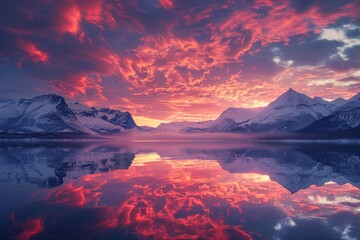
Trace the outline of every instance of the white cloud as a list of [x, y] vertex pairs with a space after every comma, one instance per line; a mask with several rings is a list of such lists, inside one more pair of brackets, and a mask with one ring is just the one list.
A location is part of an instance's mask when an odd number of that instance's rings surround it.
[[351, 231], [351, 226], [350, 225], [346, 226], [346, 227], [342, 233], [342, 239], [345, 240], [357, 240], [357, 238], [353, 238], [349, 236], [349, 235]]
[[[321, 39], [332, 41], [337, 41], [343, 43], [343, 46], [342, 46], [338, 48], [340, 57], [344, 59], [344, 60], [348, 60], [347, 55], [346, 57], [345, 50], [348, 48], [354, 47], [355, 46], [360, 45], [360, 39], [354, 38], [348, 38], [346, 35], [346, 31], [351, 30], [360, 29], [360, 27], [356, 26], [352, 24], [346, 24], [341, 27], [333, 28], [325, 28], [320, 36], [320, 40]], [[331, 57], [336, 57], [336, 55], [335, 55]]]
[[295, 61], [289, 60], [284, 60], [282, 59], [278, 56], [277, 56], [273, 58], [272, 61], [279, 65], [284, 66], [282, 67], [287, 67], [291, 66], [294, 62]]
[[279, 223], [275, 224], [277, 225], [273, 228], [277, 231], [279, 231], [285, 227], [292, 227], [296, 226], [296, 223], [290, 218], [284, 218], [286, 219], [282, 219]]

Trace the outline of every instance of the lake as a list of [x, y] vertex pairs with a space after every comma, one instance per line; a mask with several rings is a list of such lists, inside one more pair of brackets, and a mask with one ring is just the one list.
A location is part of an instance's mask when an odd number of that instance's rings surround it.
[[209, 142], [176, 142], [148, 141], [144, 142], [64, 142], [0, 143], [0, 239], [308, 239], [360, 239], [360, 145], [342, 144], [304, 144]]

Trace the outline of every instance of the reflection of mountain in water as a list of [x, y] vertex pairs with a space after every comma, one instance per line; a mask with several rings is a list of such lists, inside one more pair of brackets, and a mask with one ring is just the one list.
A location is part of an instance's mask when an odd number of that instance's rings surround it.
[[22, 183], [27, 182], [36, 184], [40, 187], [54, 187], [62, 184], [65, 179], [75, 179], [84, 175], [102, 172], [106, 172], [118, 169], [127, 169], [131, 164], [136, 154], [126, 152], [122, 152], [120, 148], [108, 147], [74, 146], [40, 146], [24, 147], [14, 146], [0, 147], [0, 182], [9, 182]]
[[157, 152], [162, 158], [171, 159], [192, 159], [217, 160], [223, 169], [231, 173], [257, 173], [266, 175], [293, 193], [313, 185], [320, 186], [327, 182], [332, 181], [341, 184], [349, 183], [360, 188], [360, 150], [358, 146], [309, 144], [297, 145], [285, 144], [281, 145], [259, 144], [244, 146], [200, 145], [193, 144], [184, 146], [157, 144], [151, 146], [144, 144], [126, 146], [104, 144], [100, 145], [87, 143], [75, 144], [67, 144], [27, 146], [16, 145], [0, 147], [0, 182], [27, 182], [34, 183], [41, 187], [53, 187], [62, 184], [65, 179], [75, 179], [84, 175], [100, 172], [105, 172], [117, 169], [127, 169], [131, 164], [137, 153], [150, 153]]
[[[292, 193], [305, 189], [312, 185], [320, 186], [331, 181], [341, 184], [349, 183], [360, 188], [360, 150], [357, 146], [335, 145], [322, 145], [320, 144], [295, 146], [286, 144], [282, 146], [277, 145], [256, 145], [246, 148], [204, 150], [198, 149], [182, 149], [182, 153], [178, 152], [175, 155], [176, 158], [187, 158], [210, 159], [217, 160], [223, 169], [231, 173], [255, 173], [267, 175], [273, 180], [277, 182]], [[168, 151], [164, 156], [168, 156]]]
[[350, 183], [360, 189], [360, 173], [359, 171], [360, 161], [358, 156], [347, 156], [339, 154], [332, 157], [337, 156], [336, 160], [324, 163], [304, 153], [296, 151], [274, 152], [259, 152], [249, 151], [236, 154], [232, 160], [219, 160], [220, 165], [226, 170], [232, 173], [247, 173], [252, 172], [269, 175], [271, 179], [277, 182], [293, 193], [298, 191], [301, 189], [305, 189], [312, 185], [320, 186], [330, 181], [340, 184]]

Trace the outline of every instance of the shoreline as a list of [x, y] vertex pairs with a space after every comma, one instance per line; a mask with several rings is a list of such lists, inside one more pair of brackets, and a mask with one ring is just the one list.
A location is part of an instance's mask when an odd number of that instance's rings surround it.
[[206, 143], [284, 143], [288, 144], [307, 143], [325, 143], [348, 144], [360, 144], [360, 138], [308, 138], [290, 138], [290, 136], [284, 137], [279, 136], [272, 138], [268, 136], [260, 137], [247, 137], [230, 134], [212, 134], [190, 135], [156, 135], [152, 136], [148, 134], [146, 136], [142, 135], [139, 136], [129, 135], [114, 136], [94, 137], [75, 136], [71, 137], [55, 137], [51, 136], [47, 137], [45, 136], [37, 137], [33, 136], [25, 137], [14, 136], [0, 137], [0, 143], [13, 142], [22, 142], [26, 143], [37, 142], [37, 143], [44, 142], [122, 142], [145, 143], [157, 143], [155, 142], [164, 143]]

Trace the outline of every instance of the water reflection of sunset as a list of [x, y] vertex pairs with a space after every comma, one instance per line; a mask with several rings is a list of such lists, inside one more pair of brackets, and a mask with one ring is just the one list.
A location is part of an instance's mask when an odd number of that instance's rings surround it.
[[[122, 236], [151, 239], [266, 239], [270, 236], [283, 236], [287, 229], [304, 225], [304, 221], [319, 221], [324, 224], [340, 213], [354, 215], [359, 214], [360, 209], [359, 190], [347, 183], [341, 187], [335, 183], [329, 183], [321, 187], [312, 187], [292, 194], [276, 182], [270, 180], [269, 176], [252, 173], [231, 174], [221, 168], [217, 161], [209, 160], [161, 160], [157, 154], [139, 154], [128, 170], [121, 170], [103, 174], [88, 175], [78, 180], [64, 185], [51, 191], [41, 205], [38, 212], [30, 214], [33, 218], [28, 218], [21, 210], [13, 214], [13, 224], [21, 229], [18, 236], [25, 240], [36, 234], [46, 237], [51, 237], [53, 226], [66, 224], [65, 220], [75, 212], [84, 211], [90, 217], [83, 220], [83, 226], [76, 227], [87, 229], [85, 235], [105, 234], [120, 231]], [[341, 234], [354, 223], [349, 220], [345, 225], [337, 226], [335, 230]], [[66, 230], [75, 228], [75, 226], [66, 226]], [[263, 227], [253, 228], [258, 224]], [[28, 222], [20, 226], [20, 222]], [[52, 209], [57, 205], [57, 210]]]

